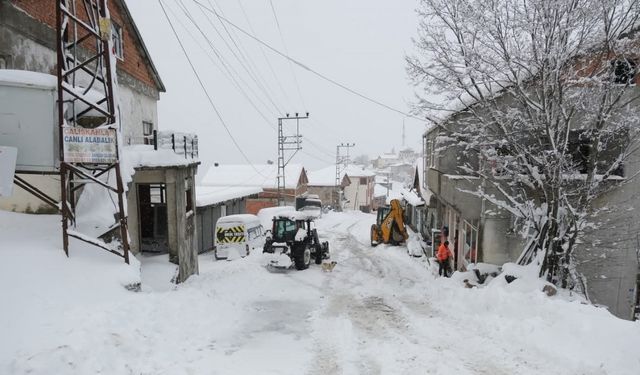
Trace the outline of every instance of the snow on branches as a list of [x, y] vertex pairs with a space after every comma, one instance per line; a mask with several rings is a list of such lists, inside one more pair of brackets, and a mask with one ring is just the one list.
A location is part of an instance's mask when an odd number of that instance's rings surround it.
[[[635, 177], [625, 174], [625, 162], [638, 145], [639, 112], [638, 65], [640, 61], [640, 0], [421, 0], [418, 12], [421, 17], [418, 37], [414, 40], [417, 50], [416, 55], [406, 57], [408, 73], [417, 87], [423, 88], [414, 107], [437, 124], [442, 139], [452, 139], [448, 143], [466, 155], [459, 168], [482, 178], [483, 182], [474, 193], [497, 202], [514, 214], [528, 231], [527, 235], [536, 239], [534, 248], [545, 252], [540, 274], [565, 287], [571, 280], [571, 254], [587, 219], [593, 200], [616, 186], [617, 180]], [[488, 185], [503, 196], [498, 198], [485, 192], [482, 187]]]

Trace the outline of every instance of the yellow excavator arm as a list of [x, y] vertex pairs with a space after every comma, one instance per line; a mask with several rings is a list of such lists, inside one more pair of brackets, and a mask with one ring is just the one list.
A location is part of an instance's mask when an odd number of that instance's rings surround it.
[[404, 213], [399, 201], [397, 199], [393, 199], [387, 209], [388, 211], [383, 218], [380, 214], [378, 217], [377, 223], [372, 225], [371, 230], [371, 245], [375, 246], [380, 243], [391, 244], [396, 245], [405, 242], [408, 236], [404, 222]]

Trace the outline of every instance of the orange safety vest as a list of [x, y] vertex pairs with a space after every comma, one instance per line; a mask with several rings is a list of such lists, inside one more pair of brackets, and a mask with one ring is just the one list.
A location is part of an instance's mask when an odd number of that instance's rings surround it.
[[443, 245], [445, 244], [443, 243], [439, 246], [437, 254], [437, 258], [439, 261], [443, 261], [448, 259], [451, 255], [451, 253], [447, 246]]

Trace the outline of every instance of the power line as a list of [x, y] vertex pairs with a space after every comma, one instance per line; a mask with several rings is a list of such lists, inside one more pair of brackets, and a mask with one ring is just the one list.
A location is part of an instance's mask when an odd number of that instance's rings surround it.
[[[291, 101], [278, 78], [272, 65], [264, 50], [264, 47], [261, 45], [259, 45], [260, 50], [263, 57], [266, 62], [273, 77], [280, 89], [286, 102], [291, 106]], [[242, 0], [238, 0], [239, 5], [250, 31], [255, 35], [255, 31], [253, 28], [252, 24], [244, 7], [242, 3]]]
[[183, 12], [187, 16], [187, 20], [193, 24], [203, 37], [215, 55], [220, 61], [222, 69], [210, 55], [206, 48], [202, 47], [196, 38], [186, 26], [182, 22], [178, 16], [174, 13], [170, 6], [168, 8], [169, 12], [173, 15], [178, 23], [184, 28], [187, 33], [202, 50], [206, 54], [208, 58], [238, 90], [245, 98], [256, 110], [258, 113], [262, 114], [261, 110], [256, 105], [242, 86], [241, 83], [245, 85], [248, 90], [253, 94], [260, 103], [268, 109], [268, 105], [263, 102], [260, 97], [233, 67], [232, 65], [227, 62], [221, 52], [216, 49], [212, 42], [198, 25], [186, 11], [181, 8]]
[[[189, 12], [178, 5], [185, 14], [188, 21], [194, 25], [206, 41], [213, 52], [220, 60], [222, 67], [218, 66], [205, 48], [201, 46], [189, 30], [180, 20], [170, 7], [167, 8], [185, 30], [186, 30], [189, 35], [204, 52], [212, 63], [218, 67], [222, 73], [226, 73], [225, 75], [241, 93], [257, 113], [273, 131], [277, 131], [276, 127], [271, 122], [258, 106], [254, 103], [248, 93], [243, 88], [241, 84], [234, 78], [234, 74], [239, 78], [256, 97], [257, 95], [251, 88], [241, 77], [238, 72], [229, 68], [229, 64], [225, 60], [220, 51], [217, 50], [211, 41], [195, 21]], [[310, 153], [303, 151], [306, 155], [324, 163], [328, 161]], [[308, 140], [311, 145], [322, 151], [319, 146], [309, 140]], [[265, 103], [261, 101], [261, 104], [265, 105]]]
[[[289, 55], [288, 50], [277, 15], [277, 13], [273, 4], [272, 0], [269, 0], [270, 5], [281, 40], [286, 54]], [[289, 68], [294, 80], [299, 97], [304, 108], [306, 110], [307, 108], [303, 98], [297, 77], [293, 68], [290, 60], [287, 60]]]
[[284, 58], [324, 80], [349, 92], [363, 99], [389, 110], [420, 121], [425, 121], [426, 119], [415, 116], [392, 107], [377, 100], [371, 98], [334, 80], [311, 68], [299, 61], [278, 50], [262, 40], [241, 28], [226, 18], [219, 15], [216, 11], [205, 6], [198, 0], [192, 0], [199, 6], [208, 11], [214, 14], [222, 20], [230, 25], [245, 35], [266, 47], [270, 50]]
[[175, 29], [166, 11], [162, 0], [158, 0], [158, 1], [167, 20], [184, 54], [188, 61], [191, 68], [215, 113], [237, 149], [246, 161], [258, 174], [263, 175], [257, 169], [251, 162], [238, 143], [232, 134], [226, 123], [222, 117], [221, 114], [215, 105], [204, 84], [200, 77]]
[[[252, 64], [250, 59], [246, 56], [241, 47], [240, 43], [236, 41], [223, 21], [219, 21], [225, 32], [238, 51], [240, 58], [229, 45], [224, 37], [219, 32], [209, 17], [204, 12], [202, 8], [200, 8], [203, 15], [218, 34], [234, 56], [238, 60], [245, 70], [274, 107], [277, 113], [282, 111], [272, 99], [273, 93], [268, 93], [268, 85], [263, 85], [262, 81], [266, 82], [257, 68]], [[223, 16], [222, 8], [215, 2]], [[211, 2], [207, 0], [212, 8]]]
[[[239, 48], [227, 30], [227, 34], [230, 38], [240, 53], [240, 56], [237, 54], [208, 16], [204, 12], [201, 7], [199, 8], [203, 15], [214, 30], [244, 70], [260, 91], [265, 95], [267, 99], [276, 110], [276, 113], [282, 112], [281, 111], [261, 84], [249, 65]], [[213, 44], [211, 41], [202, 30], [191, 13], [182, 0], [178, 0], [178, 5], [185, 15], [190, 21], [200, 32], [207, 41], [210, 46], [214, 49]], [[226, 29], [225, 25], [221, 22], [222, 26]], [[222, 55], [220, 54], [216, 53], [218, 55]]]

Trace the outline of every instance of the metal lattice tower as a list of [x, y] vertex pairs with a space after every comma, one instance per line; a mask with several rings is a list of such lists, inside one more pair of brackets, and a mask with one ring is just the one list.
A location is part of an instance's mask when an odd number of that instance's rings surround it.
[[[302, 149], [302, 137], [300, 134], [300, 119], [308, 119], [309, 113], [307, 112], [305, 116], [301, 116], [297, 113], [293, 116], [286, 115], [286, 117], [278, 118], [278, 172], [277, 176], [278, 190], [278, 205], [280, 206], [284, 205], [284, 191], [286, 187], [285, 174], [285, 167], [297, 152]], [[285, 134], [283, 127], [283, 122], [289, 120], [295, 120], [296, 124], [295, 134]]]
[[[59, 148], [61, 191], [62, 200], [61, 204], [63, 239], [64, 250], [68, 257], [69, 236], [73, 237], [99, 247], [124, 258], [125, 262], [129, 264], [129, 246], [127, 232], [126, 215], [124, 209], [124, 188], [119, 163], [119, 151], [118, 147], [119, 131], [116, 125], [116, 107], [114, 97], [114, 78], [115, 70], [112, 64], [111, 22], [106, 0], [58, 0], [56, 6], [58, 105]], [[94, 183], [116, 194], [118, 199], [117, 218], [122, 244], [122, 253], [101, 241], [68, 229], [70, 223], [75, 225], [75, 193], [88, 183]], [[115, 152], [102, 158], [92, 156], [67, 155], [65, 144], [67, 133], [79, 134], [88, 133], [102, 134], [115, 142]], [[111, 170], [115, 171], [116, 187], [111, 186], [107, 180]], [[89, 124], [79, 121], [82, 117], [86, 119], [89, 114], [92, 119]]]
[[[335, 191], [337, 201], [335, 205], [336, 209], [341, 210], [341, 191], [340, 187], [341, 183], [341, 174], [342, 170], [341, 167], [346, 168], [350, 162], [349, 149], [355, 146], [355, 143], [342, 143], [336, 146], [336, 164], [335, 185], [336, 193]], [[341, 155], [341, 148], [346, 148], [346, 155]]]

